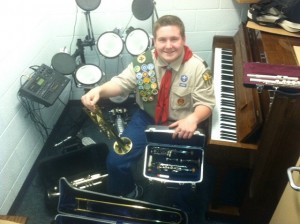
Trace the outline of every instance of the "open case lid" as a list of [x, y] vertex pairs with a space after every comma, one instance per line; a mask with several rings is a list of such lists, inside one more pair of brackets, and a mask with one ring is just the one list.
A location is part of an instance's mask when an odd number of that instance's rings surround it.
[[[91, 220], [108, 220], [114, 223], [141, 224], [146, 223], [169, 223], [188, 224], [188, 218], [186, 213], [178, 209], [136, 200], [99, 193], [75, 188], [64, 178], [60, 178], [60, 195], [58, 207], [58, 211], [61, 215], [72, 216], [74, 220], [77, 216], [79, 218], [86, 217]], [[101, 224], [105, 222], [97, 222]], [[58, 219], [61, 216], [57, 216]]]
[[39, 172], [46, 187], [50, 187], [57, 186], [60, 177], [72, 178], [76, 179], [85, 175], [85, 174], [102, 173], [106, 173], [105, 161], [109, 151], [107, 144], [103, 143], [94, 144], [88, 145], [78, 149], [73, 149], [69, 152], [62, 154], [47, 157], [47, 158], [42, 160], [39, 164]]
[[173, 132], [174, 134], [174, 129], [171, 129], [167, 127], [169, 126], [152, 125], [148, 125], [145, 131], [147, 137], [148, 143], [154, 143], [170, 145], [178, 145], [189, 146], [193, 146], [201, 148], [204, 147], [206, 141], [206, 137], [203, 130], [199, 129], [195, 131], [194, 136], [190, 139], [173, 139], [172, 136]]

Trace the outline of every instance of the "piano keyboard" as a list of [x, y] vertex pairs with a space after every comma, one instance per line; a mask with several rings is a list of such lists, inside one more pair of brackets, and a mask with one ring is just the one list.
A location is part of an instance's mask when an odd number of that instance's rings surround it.
[[236, 118], [235, 95], [234, 89], [233, 66], [233, 57], [231, 49], [215, 48], [214, 57], [214, 72], [213, 76], [214, 80], [214, 84], [216, 103], [212, 116], [212, 122], [211, 139], [214, 140], [234, 142], [237, 142]]

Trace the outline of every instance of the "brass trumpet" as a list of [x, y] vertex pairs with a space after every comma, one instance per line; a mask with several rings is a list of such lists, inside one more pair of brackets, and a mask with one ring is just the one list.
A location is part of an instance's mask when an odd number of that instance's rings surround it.
[[[73, 180], [74, 181], [70, 181], [71, 185], [79, 189], [87, 189], [94, 186], [101, 184], [103, 179], [109, 175], [107, 174], [101, 175], [100, 173], [96, 173], [94, 174], [88, 175], [85, 177]], [[53, 188], [47, 191], [47, 196], [49, 200], [55, 199], [56, 198], [60, 195], [59, 188], [58, 186], [54, 186]]]
[[97, 105], [96, 108], [95, 112], [93, 112], [87, 109], [88, 108], [83, 108], [84, 110], [88, 115], [99, 127], [106, 135], [109, 139], [112, 138], [116, 140], [113, 145], [113, 148], [116, 153], [120, 155], [123, 155], [129, 152], [132, 148], [132, 142], [129, 138], [125, 137], [119, 137], [113, 129], [110, 124], [105, 121], [104, 118], [103, 114], [99, 107]]

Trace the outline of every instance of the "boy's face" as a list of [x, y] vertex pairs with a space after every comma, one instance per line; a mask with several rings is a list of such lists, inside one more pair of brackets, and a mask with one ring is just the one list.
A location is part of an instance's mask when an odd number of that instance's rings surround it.
[[156, 37], [154, 40], [154, 45], [158, 56], [168, 63], [170, 63], [178, 59], [183, 52], [184, 50], [185, 40], [186, 39], [181, 36], [179, 27], [175, 26], [161, 26], [156, 32]]

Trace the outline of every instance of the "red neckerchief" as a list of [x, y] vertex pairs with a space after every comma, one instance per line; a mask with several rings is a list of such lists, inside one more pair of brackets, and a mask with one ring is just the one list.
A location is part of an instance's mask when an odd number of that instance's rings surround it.
[[[158, 124], [163, 124], [167, 122], [168, 121], [169, 111], [169, 98], [171, 85], [172, 75], [172, 69], [167, 69], [161, 81], [160, 89], [159, 90], [158, 97], [155, 114], [155, 123]], [[182, 63], [183, 64], [191, 58], [193, 54], [191, 50], [186, 46], [184, 46], [184, 55]], [[158, 57], [156, 50], [155, 53], [156, 58]]]

